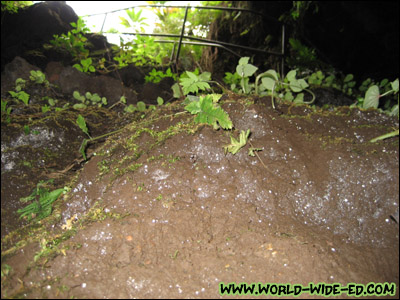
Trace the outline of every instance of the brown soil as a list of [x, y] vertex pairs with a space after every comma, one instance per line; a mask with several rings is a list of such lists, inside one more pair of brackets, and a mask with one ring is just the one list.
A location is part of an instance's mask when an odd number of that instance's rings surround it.
[[[398, 128], [398, 120], [372, 110], [362, 111], [345, 107], [316, 111], [306, 106], [288, 106], [282, 104], [274, 111], [265, 99], [254, 102], [245, 98], [224, 100], [222, 106], [233, 121], [235, 131], [214, 130], [211, 126], [194, 124], [192, 115], [177, 113], [183, 110], [180, 103], [159, 108], [138, 121], [132, 121], [119, 133], [110, 137], [101, 147], [89, 149], [92, 157], [70, 182], [71, 191], [57, 202], [52, 221], [43, 220], [39, 225], [24, 227], [32, 234], [13, 233], [3, 228], [3, 202], [2, 212], [2, 265], [7, 264], [12, 269], [2, 277], [2, 297], [65, 298], [220, 298], [219, 283], [286, 283], [306, 285], [310, 282], [341, 283], [399, 283], [399, 227], [390, 217], [399, 206], [399, 136], [370, 144], [370, 139]], [[250, 142], [235, 155], [224, 153], [223, 146], [229, 144], [231, 135], [238, 137], [240, 130], [251, 130]], [[3, 189], [3, 182], [11, 175], [3, 173], [2, 159], [2, 199], [16, 202], [14, 192]], [[248, 155], [249, 147], [261, 148], [254, 157]], [[318, 297], [303, 293], [302, 298]], [[47, 230], [35, 232], [38, 226]]]

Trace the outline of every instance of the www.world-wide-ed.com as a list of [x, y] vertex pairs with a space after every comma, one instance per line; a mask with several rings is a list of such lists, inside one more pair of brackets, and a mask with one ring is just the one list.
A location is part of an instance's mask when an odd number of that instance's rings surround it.
[[310, 283], [305, 286], [298, 284], [290, 285], [292, 284], [264, 283], [232, 283], [224, 284], [222, 281], [219, 285], [219, 289], [220, 295], [257, 295], [280, 296], [290, 296], [294, 297], [299, 296], [304, 293], [309, 293], [307, 294], [327, 297], [332, 296], [336, 296], [344, 294], [357, 297], [364, 296], [376, 296], [380, 297], [389, 296], [395, 296], [397, 287], [395, 283], [377, 283], [371, 282], [365, 285], [363, 284], [350, 283], [344, 286], [339, 283], [328, 284], [326, 283]]

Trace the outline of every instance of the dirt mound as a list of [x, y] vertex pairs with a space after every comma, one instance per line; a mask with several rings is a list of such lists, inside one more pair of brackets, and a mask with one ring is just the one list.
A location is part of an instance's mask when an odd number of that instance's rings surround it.
[[[388, 217], [398, 208], [399, 180], [398, 137], [373, 144], [367, 141], [398, 126], [397, 120], [371, 111], [362, 112], [357, 109], [343, 108], [315, 111], [306, 106], [288, 107], [283, 104], [277, 112], [263, 103], [255, 104], [247, 99], [234, 101], [228, 100], [222, 105], [233, 121], [236, 132], [216, 131], [209, 126], [194, 124], [192, 115], [181, 113], [179, 103], [158, 109], [141, 121], [130, 123], [120, 135], [111, 137], [85, 166], [76, 181], [61, 210], [61, 222], [55, 229], [61, 242], [52, 248], [50, 239], [41, 242], [41, 249], [53, 249], [50, 256], [38, 260], [39, 264], [23, 277], [25, 296], [34, 297], [152, 298], [181, 297], [221, 297], [219, 283], [263, 283], [267, 282], [301, 284], [324, 282], [341, 284], [379, 282], [399, 283], [398, 242], [398, 225]], [[250, 143], [234, 155], [224, 153], [223, 146], [229, 144], [230, 136], [247, 129], [251, 130]], [[40, 250], [36, 247], [27, 253], [17, 253], [6, 262], [16, 270], [20, 260]], [[16, 280], [7, 287], [7, 295], [18, 295], [20, 286]], [[254, 158], [248, 155], [249, 146], [261, 149]]]

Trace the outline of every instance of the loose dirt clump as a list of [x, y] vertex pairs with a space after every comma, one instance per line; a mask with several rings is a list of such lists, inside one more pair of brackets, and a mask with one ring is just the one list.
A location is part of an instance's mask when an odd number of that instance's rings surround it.
[[[351, 283], [385, 282], [399, 284], [399, 227], [390, 217], [399, 206], [399, 148], [398, 137], [371, 144], [368, 140], [397, 128], [399, 121], [373, 111], [362, 111], [345, 107], [318, 111], [307, 106], [289, 106], [281, 104], [276, 112], [262, 101], [255, 103], [249, 99], [226, 100], [222, 105], [232, 120], [236, 131], [213, 130], [212, 126], [193, 124], [193, 116], [183, 112], [179, 102], [148, 114], [143, 120], [131, 122], [119, 133], [108, 139], [79, 173], [59, 209], [60, 221], [48, 229], [50, 233], [7, 256], [6, 262], [12, 269], [2, 284], [2, 297], [97, 298], [221, 298], [219, 283], [286, 283], [306, 285], [310, 282], [340, 283], [344, 285]], [[248, 155], [249, 143], [235, 155], [224, 153], [224, 146], [229, 145], [231, 135], [238, 137], [240, 131], [251, 129], [251, 147], [260, 148], [255, 157]]]

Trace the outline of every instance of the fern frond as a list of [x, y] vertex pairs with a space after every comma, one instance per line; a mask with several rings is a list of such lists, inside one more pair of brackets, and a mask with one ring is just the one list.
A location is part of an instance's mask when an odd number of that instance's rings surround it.
[[211, 125], [216, 129], [220, 127], [224, 129], [232, 129], [233, 125], [231, 120], [230, 120], [229, 116], [218, 104], [214, 103], [211, 96], [206, 96], [204, 97], [200, 97], [199, 101], [194, 101], [189, 104], [184, 108], [192, 114], [196, 114], [195, 121], [197, 123], [203, 123]]

